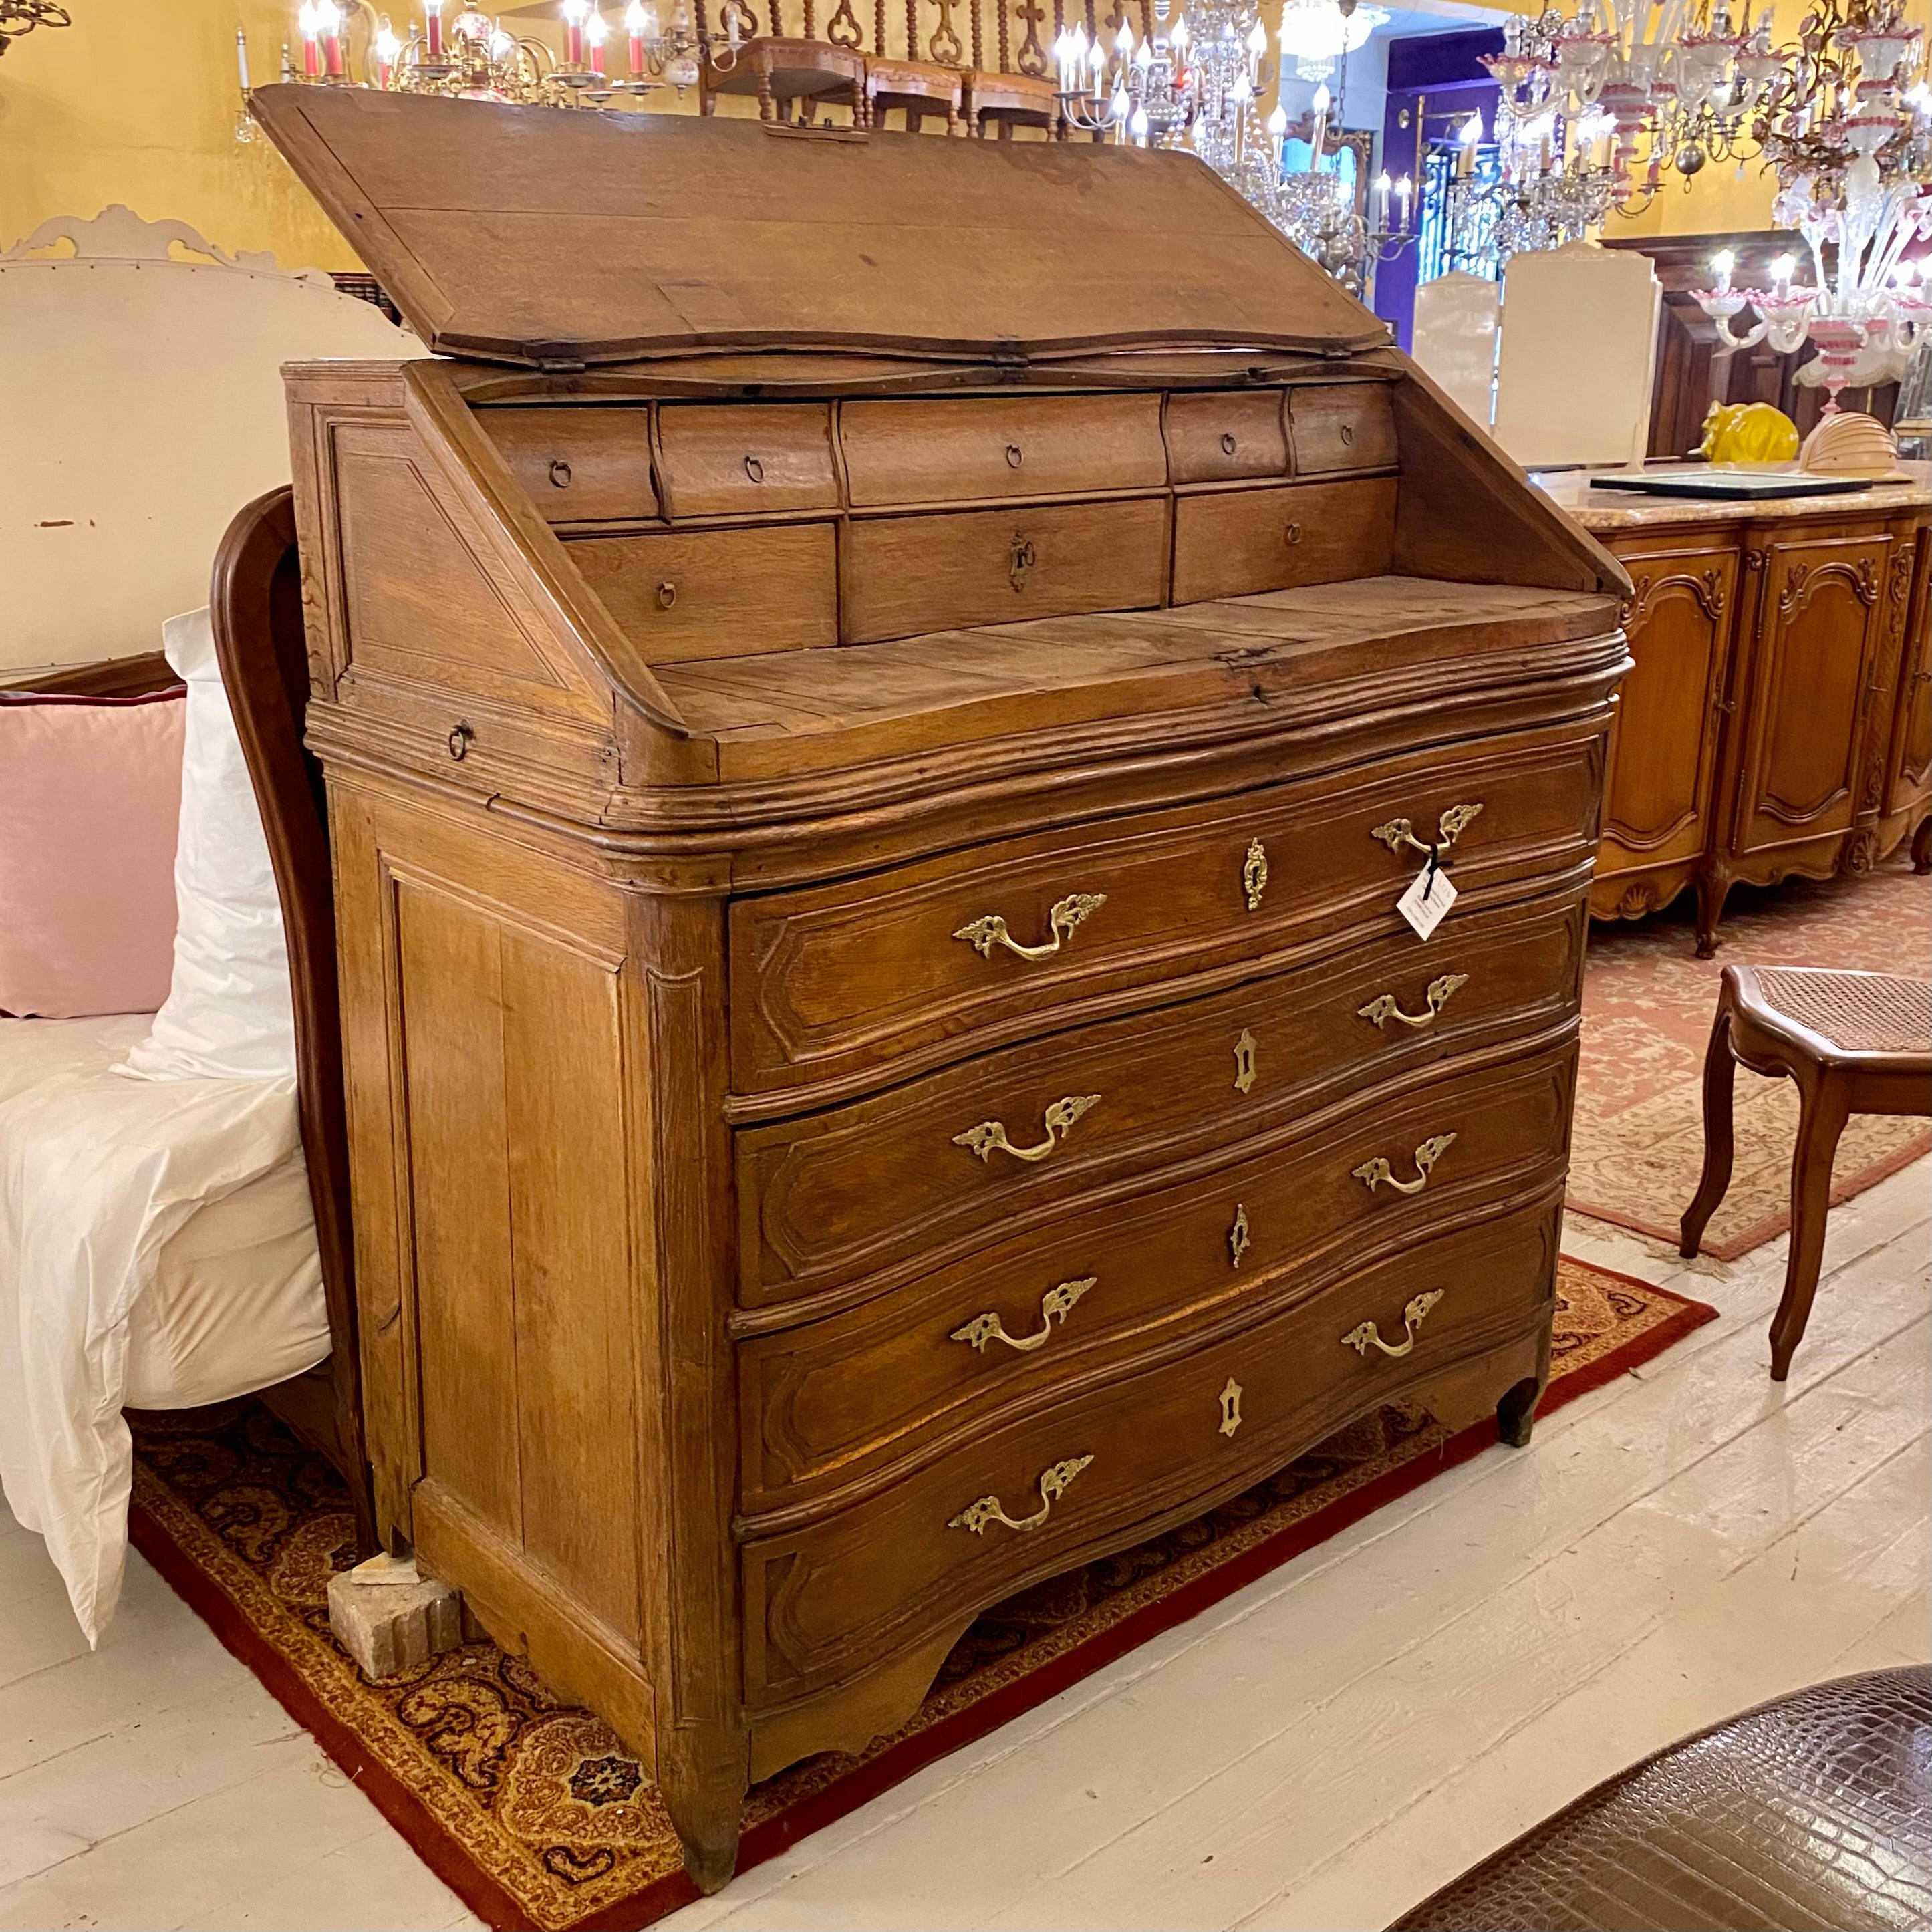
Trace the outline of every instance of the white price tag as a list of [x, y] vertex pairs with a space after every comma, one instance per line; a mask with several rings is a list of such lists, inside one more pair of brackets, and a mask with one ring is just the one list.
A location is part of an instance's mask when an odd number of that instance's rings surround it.
[[1453, 905], [1457, 893], [1445, 870], [1425, 866], [1406, 889], [1397, 902], [1397, 910], [1422, 940], [1426, 940]]

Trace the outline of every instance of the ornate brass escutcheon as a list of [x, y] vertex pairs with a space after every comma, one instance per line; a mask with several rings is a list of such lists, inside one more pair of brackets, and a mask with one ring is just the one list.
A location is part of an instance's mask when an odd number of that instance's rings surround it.
[[1406, 846], [1427, 856], [1436, 856], [1452, 848], [1460, 832], [1483, 812], [1484, 804], [1480, 801], [1454, 806], [1443, 811], [1438, 819], [1438, 839], [1433, 846], [1415, 837], [1410, 820], [1406, 817], [1393, 820], [1374, 829], [1370, 835], [1398, 854]]
[[1042, 1348], [1048, 1339], [1055, 1318], [1063, 1324], [1083, 1295], [1096, 1284], [1097, 1277], [1088, 1277], [1061, 1283], [1046, 1292], [1041, 1301], [1042, 1325], [1036, 1332], [1017, 1339], [1006, 1332], [997, 1312], [982, 1312], [951, 1333], [950, 1339], [968, 1343], [976, 1352], [983, 1352], [989, 1342], [996, 1340], [1019, 1352], [1031, 1352]]
[[1048, 910], [1050, 940], [1036, 946], [1027, 946], [1012, 938], [1005, 917], [995, 914], [983, 915], [953, 932], [952, 938], [970, 942], [982, 956], [990, 958], [995, 946], [1001, 946], [1023, 959], [1036, 961], [1052, 956], [1060, 950], [1062, 943], [1081, 924], [1106, 903], [1106, 895], [1076, 892], [1060, 898]]
[[1009, 573], [1010, 582], [1016, 594], [1023, 590], [1027, 574], [1034, 568], [1037, 560], [1035, 547], [1031, 540], [1022, 533], [1015, 533], [1011, 548]]
[[1467, 974], [1450, 974], [1441, 976], [1430, 983], [1425, 992], [1426, 1011], [1414, 1016], [1402, 1011], [1394, 993], [1381, 994], [1358, 1010], [1359, 1015], [1381, 1030], [1390, 1018], [1414, 1029], [1431, 1026], [1449, 999], [1468, 980]]
[[1252, 838], [1244, 858], [1242, 877], [1246, 909], [1251, 912], [1260, 908], [1269, 878], [1269, 866], [1264, 848], [1259, 837]]
[[985, 1162], [995, 1149], [1024, 1162], [1036, 1163], [1051, 1155], [1072, 1127], [1102, 1098], [1100, 1094], [1066, 1096], [1048, 1106], [1044, 1113], [1045, 1140], [1030, 1146], [1016, 1146], [1011, 1142], [1002, 1122], [984, 1121], [952, 1137], [953, 1144], [967, 1148]]
[[1257, 1043], [1251, 1031], [1244, 1028], [1234, 1044], [1234, 1051], [1237, 1070], [1233, 1084], [1236, 1090], [1245, 1095], [1252, 1088], [1256, 1076], [1256, 1058]]
[[988, 1495], [976, 1499], [950, 1520], [947, 1526], [962, 1528], [977, 1535], [983, 1533], [988, 1526], [996, 1522], [1015, 1532], [1029, 1532], [1040, 1528], [1048, 1520], [1053, 1503], [1064, 1492], [1078, 1474], [1094, 1460], [1092, 1454], [1060, 1460], [1041, 1474], [1037, 1485], [1041, 1499], [1040, 1508], [1028, 1517], [1016, 1519], [1006, 1514], [996, 1496]]
[[1218, 1397], [1222, 1414], [1219, 1433], [1232, 1439], [1241, 1425], [1240, 1401], [1244, 1392], [1241, 1385], [1231, 1376]]
[[1342, 1346], [1354, 1348], [1364, 1359], [1371, 1345], [1387, 1356], [1399, 1358], [1408, 1354], [1413, 1349], [1420, 1325], [1433, 1307], [1443, 1299], [1444, 1290], [1427, 1291], [1412, 1298], [1404, 1307], [1405, 1339], [1398, 1345], [1383, 1341], [1375, 1321], [1364, 1322], [1341, 1338]]
[[1378, 1156], [1351, 1170], [1354, 1177], [1361, 1179], [1371, 1192], [1384, 1181], [1399, 1193], [1412, 1195], [1422, 1191], [1437, 1160], [1456, 1139], [1455, 1132], [1430, 1137], [1415, 1149], [1413, 1159], [1418, 1172], [1415, 1180], [1407, 1181], [1396, 1180], [1390, 1162], [1385, 1157]]
[[1251, 1245], [1250, 1228], [1244, 1204], [1238, 1203], [1236, 1217], [1231, 1228], [1228, 1238], [1231, 1252], [1231, 1267], [1238, 1269], [1243, 1256]]

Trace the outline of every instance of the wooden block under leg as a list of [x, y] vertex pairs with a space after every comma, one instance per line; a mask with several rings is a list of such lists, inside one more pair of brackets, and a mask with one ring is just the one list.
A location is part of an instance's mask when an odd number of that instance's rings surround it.
[[365, 1676], [374, 1680], [389, 1677], [462, 1644], [464, 1637], [461, 1594], [447, 1584], [420, 1576], [413, 1556], [394, 1557], [385, 1553], [331, 1577], [328, 1593], [331, 1628]]

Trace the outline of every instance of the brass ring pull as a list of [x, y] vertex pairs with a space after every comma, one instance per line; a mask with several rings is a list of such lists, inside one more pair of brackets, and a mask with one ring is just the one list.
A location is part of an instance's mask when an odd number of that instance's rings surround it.
[[765, 478], [763, 464], [755, 456], [748, 454], [744, 459], [744, 470], [749, 480], [754, 484], [761, 484]]
[[1023, 464], [1023, 452], [1020, 446], [1016, 444], [1008, 444], [1005, 449], [1005, 459], [1010, 468], [1018, 470]]
[[1040, 1162], [1049, 1156], [1075, 1124], [1101, 1100], [1100, 1094], [1066, 1096], [1051, 1104], [1043, 1114], [1046, 1139], [1032, 1146], [1020, 1147], [1012, 1144], [1002, 1122], [984, 1121], [952, 1137], [952, 1144], [965, 1147], [983, 1162], [989, 1161], [991, 1153], [997, 1149], [1027, 1163]]
[[656, 594], [656, 601], [658, 609], [662, 611], [668, 611], [676, 604], [677, 592], [674, 582], [664, 581], [658, 585]]
[[1364, 1322], [1341, 1338], [1342, 1346], [1352, 1347], [1365, 1359], [1370, 1345], [1388, 1357], [1401, 1358], [1412, 1352], [1420, 1325], [1433, 1307], [1443, 1299], [1444, 1290], [1428, 1291], [1411, 1299], [1404, 1307], [1405, 1340], [1400, 1343], [1393, 1345], [1382, 1340], [1376, 1322]]
[[1231, 433], [1223, 433], [1220, 438], [1220, 446], [1223, 454], [1232, 458], [1236, 452], [1238, 445], [1236, 437]]
[[1435, 1163], [1458, 1137], [1453, 1132], [1430, 1137], [1415, 1149], [1413, 1159], [1418, 1172], [1417, 1179], [1408, 1181], [1396, 1180], [1390, 1161], [1378, 1156], [1352, 1170], [1353, 1176], [1363, 1180], [1371, 1192], [1384, 1181], [1399, 1193], [1413, 1196], [1424, 1189]]
[[1392, 852], [1400, 853], [1406, 846], [1430, 857], [1452, 848], [1459, 836], [1484, 809], [1482, 802], [1454, 806], [1444, 811], [1438, 819], [1438, 838], [1433, 847], [1415, 837], [1410, 820], [1405, 817], [1395, 819], [1372, 830], [1371, 837], [1386, 844]]
[[1040, 1508], [1029, 1516], [1017, 1520], [1006, 1514], [996, 1496], [986, 1496], [977, 1499], [950, 1520], [947, 1526], [965, 1529], [975, 1534], [981, 1534], [991, 1523], [998, 1522], [1022, 1534], [1036, 1530], [1047, 1521], [1054, 1502], [1064, 1494], [1075, 1478], [1095, 1459], [1090, 1454], [1062, 1460], [1042, 1472], [1036, 1484], [1042, 1499]]
[[1040, 945], [1028, 946], [1014, 940], [1002, 915], [983, 915], [954, 932], [952, 938], [968, 941], [984, 957], [990, 958], [994, 946], [1003, 946], [1023, 960], [1039, 961], [1057, 954], [1065, 939], [1089, 916], [1106, 903], [1106, 894], [1076, 893], [1063, 897], [1048, 910], [1050, 940]]
[[983, 1352], [990, 1342], [998, 1341], [1019, 1352], [1030, 1353], [1045, 1346], [1056, 1318], [1064, 1324], [1073, 1308], [1086, 1292], [1096, 1285], [1097, 1277], [1088, 1277], [1061, 1283], [1046, 1292], [1041, 1301], [1042, 1327], [1033, 1334], [1017, 1338], [1006, 1332], [1000, 1316], [992, 1312], [982, 1312], [951, 1334], [950, 1339], [968, 1343], [976, 1352]]
[[1354, 438], [1354, 429], [1352, 424], [1345, 422], [1339, 426], [1340, 439], [1344, 446], [1352, 446]]
[[466, 722], [458, 722], [448, 734], [447, 743], [449, 754], [453, 760], [461, 761], [465, 757], [475, 735], [472, 728]]
[[1302, 533], [1302, 527], [1298, 521], [1290, 521], [1286, 525], [1284, 534], [1286, 544], [1292, 547], [1299, 544]]
[[1412, 1028], [1422, 1028], [1431, 1026], [1453, 994], [1467, 982], [1468, 974], [1451, 974], [1437, 977], [1426, 989], [1426, 1010], [1414, 1016], [1402, 1011], [1394, 993], [1382, 993], [1357, 1011], [1380, 1030], [1390, 1018]]
[[551, 460], [548, 466], [548, 476], [550, 484], [560, 489], [568, 488], [572, 481], [572, 468], [568, 461], [562, 459]]

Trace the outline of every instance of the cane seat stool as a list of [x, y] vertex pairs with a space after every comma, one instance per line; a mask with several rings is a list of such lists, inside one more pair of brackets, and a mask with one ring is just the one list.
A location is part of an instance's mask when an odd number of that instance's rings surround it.
[[1836, 1145], [1851, 1114], [1932, 1115], [1932, 982], [1865, 971], [1799, 967], [1726, 968], [1706, 1062], [1704, 1085], [1705, 1162], [1699, 1188], [1682, 1222], [1680, 1252], [1696, 1256], [1707, 1223], [1725, 1194], [1732, 1170], [1732, 1070], [1740, 1063], [1756, 1073], [1792, 1078], [1799, 1088], [1801, 1112], [1792, 1168], [1790, 1238], [1784, 1290], [1771, 1329], [1772, 1379], [1783, 1381], [1807, 1323], [1819, 1276]]
[[958, 68], [920, 62], [873, 58], [866, 62], [867, 124], [883, 127], [884, 115], [896, 110], [902, 116], [904, 130], [918, 133], [928, 117], [943, 121], [948, 135], [961, 128], [964, 74]]
[[699, 77], [699, 112], [706, 117], [715, 114], [717, 97], [728, 94], [755, 94], [761, 122], [784, 124], [793, 121], [795, 110], [806, 120], [818, 104], [848, 106], [857, 127], [866, 125], [866, 59], [857, 52], [832, 44], [795, 38], [763, 36], [745, 42], [727, 62], [707, 58]]

